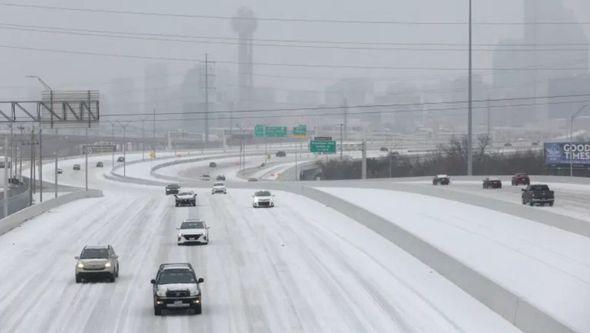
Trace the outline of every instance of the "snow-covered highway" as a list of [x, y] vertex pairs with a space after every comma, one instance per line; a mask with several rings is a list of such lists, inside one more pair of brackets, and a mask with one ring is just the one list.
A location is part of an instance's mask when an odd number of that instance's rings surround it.
[[[110, 160], [103, 157], [105, 169], [94, 168], [95, 161], [102, 157], [91, 157], [90, 186], [104, 189], [104, 198], [82, 200], [62, 206], [36, 218], [0, 237], [0, 258], [5, 268], [0, 273], [0, 320], [2, 332], [184, 332], [193, 331], [226, 332], [314, 332], [323, 331], [358, 332], [517, 332], [511, 324], [422, 263], [379, 235], [332, 209], [304, 197], [286, 192], [276, 192], [277, 207], [273, 209], [252, 209], [250, 201], [251, 190], [229, 188], [229, 194], [212, 196], [208, 189], [196, 189], [200, 206], [193, 208], [175, 208], [172, 199], [164, 196], [162, 187], [134, 185], [107, 180], [101, 175], [110, 171]], [[192, 262], [199, 275], [205, 277], [203, 314], [199, 316], [175, 315], [160, 317], [153, 316], [150, 280], [161, 262]], [[74, 284], [74, 258], [85, 244], [112, 244], [120, 256], [121, 274], [116, 283]], [[176, 227], [187, 217], [205, 219], [211, 227], [211, 243], [206, 246], [176, 246]], [[84, 172], [73, 171], [70, 165], [81, 161], [63, 161], [61, 182], [81, 186]]]

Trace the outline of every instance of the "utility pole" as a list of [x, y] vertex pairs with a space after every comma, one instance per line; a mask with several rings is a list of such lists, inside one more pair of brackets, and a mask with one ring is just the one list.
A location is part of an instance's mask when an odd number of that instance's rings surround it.
[[142, 161], [145, 160], [145, 119], [140, 120], [142, 121]]
[[489, 95], [488, 94], [487, 107], [487, 118], [486, 122], [487, 126], [487, 134], [488, 138], [491, 138], [491, 103]]
[[55, 157], [55, 168], [54, 182], [55, 188], [54, 186], [55, 192], [55, 198], [59, 197], [58, 196], [58, 171], [57, 173], [58, 167], [58, 156], [57, 152], [54, 153]]
[[43, 161], [42, 142], [42, 128], [40, 124], [39, 126], [39, 186], [40, 202], [43, 202]]
[[129, 124], [124, 124], [123, 126], [122, 124], [123, 132], [123, 166], [124, 176], [126, 176], [126, 148], [127, 144], [126, 139], [126, 129], [128, 125]]
[[4, 178], [3, 209], [3, 217], [7, 217], [8, 215], [8, 201], [9, 197], [8, 180], [8, 153], [7, 155], [8, 147], [8, 136], [5, 135], [4, 140]]
[[367, 161], [366, 144], [366, 140], [367, 139], [363, 138], [362, 145], [362, 173], [361, 178], [363, 179], [367, 179]]
[[33, 194], [35, 186], [35, 182], [34, 177], [35, 174], [34, 169], [35, 169], [34, 154], [35, 148], [34, 150], [35, 134], [34, 127], [32, 127], [31, 132], [30, 158], [30, 167], [29, 188], [29, 205], [33, 205]]
[[577, 112], [573, 114], [570, 118], [570, 147], [570, 152], [569, 156], [570, 164], [570, 177], [573, 177], [574, 173], [573, 168], [573, 152], [571, 148], [572, 145], [573, 147], [573, 134], [574, 122], [575, 118], [585, 110], [590, 104], [586, 104], [579, 108]]
[[348, 140], [347, 134], [348, 126], [348, 104], [347, 99], [344, 99], [343, 104], [343, 140], [346, 141]]
[[206, 52], [205, 57], [205, 114], [204, 123], [205, 129], [204, 127], [205, 133], [205, 145], [208, 146], [209, 142], [209, 77], [208, 79], [209, 74], [208, 69], [209, 65], [208, 64], [208, 55]]
[[340, 159], [342, 162], [343, 158], [343, 123], [341, 123], [340, 126]]
[[152, 128], [152, 156], [155, 157], [156, 155], [156, 110], [154, 107], [153, 111], [153, 115]]
[[85, 162], [85, 191], [88, 191], [88, 150], [89, 150], [88, 146], [84, 146]]
[[468, 127], [467, 150], [467, 175], [473, 175], [473, 158], [472, 141], [473, 137], [472, 118], [472, 77], [472, 0], [469, 0], [469, 31], [468, 36], [469, 40], [468, 53]]

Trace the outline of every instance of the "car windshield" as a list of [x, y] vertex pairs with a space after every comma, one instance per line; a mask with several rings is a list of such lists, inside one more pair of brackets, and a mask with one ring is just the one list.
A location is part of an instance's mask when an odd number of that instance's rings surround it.
[[215, 183], [214, 186], [224, 186], [224, 184], [222, 183]]
[[108, 250], [105, 248], [88, 248], [83, 250], [80, 256], [80, 259], [104, 259], [108, 258]]
[[178, 194], [181, 196], [187, 196], [192, 195], [195, 193], [191, 192], [182, 192]]
[[181, 225], [181, 229], [204, 229], [204, 222], [183, 222]]
[[180, 186], [177, 184], [171, 184], [167, 186], [169, 187], [167, 188], [174, 189], [178, 189]]
[[533, 191], [548, 191], [549, 189], [548, 185], [533, 185], [529, 188]]
[[255, 193], [255, 196], [260, 197], [266, 197], [271, 196], [271, 193], [268, 191], [259, 191]]
[[158, 284], [174, 284], [193, 283], [197, 283], [194, 274], [190, 270], [186, 269], [167, 269], [161, 272], [158, 280]]

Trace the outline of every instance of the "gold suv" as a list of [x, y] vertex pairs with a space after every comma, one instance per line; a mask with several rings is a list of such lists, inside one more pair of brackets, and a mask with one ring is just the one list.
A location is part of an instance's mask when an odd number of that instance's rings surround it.
[[75, 277], [76, 283], [78, 283], [92, 279], [108, 279], [110, 283], [115, 281], [119, 273], [119, 265], [118, 258], [112, 246], [108, 245], [109, 246], [85, 246], [80, 255], [75, 257], [77, 261], [75, 272]]

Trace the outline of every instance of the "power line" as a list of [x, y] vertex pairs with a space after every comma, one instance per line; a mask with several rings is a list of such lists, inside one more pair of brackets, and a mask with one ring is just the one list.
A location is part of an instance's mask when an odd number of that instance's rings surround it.
[[[21, 25], [0, 23], [0, 29], [17, 31], [34, 32], [69, 35], [87, 37], [98, 37], [131, 40], [172, 42], [194, 44], [206, 44], [235, 46], [241, 44], [237, 38], [233, 38], [229, 41], [224, 41], [230, 38], [205, 36], [176, 35], [172, 34], [137, 33], [107, 30], [77, 29], [30, 25]], [[255, 42], [252, 46], [261, 47], [273, 47], [340, 50], [395, 51], [443, 52], [464, 52], [468, 50], [461, 44], [453, 44], [455, 48], [432, 46], [444, 46], [444, 44], [416, 43], [399, 43], [401, 46], [386, 46], [392, 43], [384, 44], [380, 46], [371, 46], [367, 43], [353, 45], [349, 41], [339, 46], [337, 42], [330, 42], [330, 45], [316, 45], [316, 41], [308, 42], [302, 41], [297, 44], [290, 41], [278, 41], [274, 43], [262, 42]], [[543, 46], [531, 44], [527, 45], [504, 45], [482, 44], [483, 48], [474, 48], [473, 50], [479, 52], [547, 52], [580, 51], [587, 52], [588, 48], [571, 48], [575, 45], [577, 47], [590, 44], [571, 44], [567, 47], [556, 48], [547, 43]]]
[[[314, 118], [321, 117], [342, 117], [342, 112], [339, 110], [334, 112], [318, 113], [304, 114], [306, 115], [296, 114], [282, 114], [260, 115], [235, 115], [219, 117], [214, 117], [215, 120], [227, 120], [268, 119], [283, 118], [281, 119], [293, 118], [310, 117]], [[351, 115], [392, 114], [423, 112], [432, 112], [439, 113], [451, 111], [458, 111], [455, 115], [464, 116], [467, 106], [463, 107], [455, 107], [428, 109], [414, 109], [382, 110], [374, 110], [354, 111], [347, 113]], [[504, 109], [509, 110], [518, 107], [528, 107], [546, 105], [564, 105], [589, 103], [590, 100], [577, 100], [575, 101], [567, 101], [543, 103], [525, 103], [502, 105], [489, 106], [492, 109]], [[204, 120], [204, 116], [194, 117], [181, 117], [173, 118], [167, 117], [163, 119], [158, 119], [158, 122], [179, 121]], [[473, 109], [478, 109], [485, 110], [489, 107], [486, 105], [474, 106]]]
[[[216, 113], [233, 113], [233, 114], [248, 113], [289, 112], [335, 110], [342, 111], [342, 105], [336, 106], [326, 106], [308, 107], [286, 108], [260, 109], [238, 110], [220, 110], [214, 112]], [[429, 102], [413, 103], [373, 104], [365, 104], [348, 106], [348, 108], [355, 108], [359, 109], [376, 108], [405, 107], [433, 106], [455, 104], [467, 104], [468, 100], [456, 100], [452, 101]], [[529, 100], [552, 99], [567, 98], [590, 97], [590, 93], [585, 94], [558, 95], [548, 96], [518, 97], [508, 98], [486, 99], [481, 99], [473, 100], [473, 103], [502, 102]], [[205, 114], [208, 112], [200, 111], [193, 111], [189, 112], [161, 112], [157, 114], [160, 116], [195, 114]], [[150, 114], [134, 113], [129, 113], [125, 114], [103, 114], [102, 117], [114, 117], [137, 116], [145, 116]]]
[[[253, 62], [252, 64], [256, 66], [281, 67], [294, 68], [315, 68], [338, 69], [353, 69], [376, 70], [415, 71], [465, 71], [464, 67], [420, 67], [414, 66], [402, 67], [379, 65], [344, 65], [322, 64], [307, 64], [285, 63]], [[19, 46], [0, 44], [0, 48], [31, 51], [66, 54], [107, 57], [131, 59], [152, 60], [156, 60], [176, 62], [185, 62], [194, 63], [199, 61], [198, 59], [177, 57], [149, 56], [87, 51], [83, 51]], [[472, 69], [475, 71], [586, 71], [588, 67], [510, 67], [488, 68], [481, 67]], [[216, 63], [238, 65], [242, 63], [233, 61], [216, 61]]]
[[[56, 11], [79, 12], [101, 14], [109, 14], [160, 17], [200, 19], [225, 20], [233, 20], [234, 16], [170, 13], [143, 11], [119, 10], [91, 8], [69, 7], [32, 4], [23, 4], [7, 2], [1, 2], [1, 6], [17, 8], [35, 9]], [[419, 21], [387, 20], [329, 19], [320, 19], [293, 17], [259, 17], [255, 18], [239, 18], [242, 20], [254, 20], [264, 22], [318, 23], [339, 24], [364, 24], [381, 25], [385, 24], [394, 25], [398, 25], [457, 26], [463, 26], [468, 24], [468, 22], [462, 21]], [[585, 25], [590, 24], [590, 22], [550, 21], [544, 22], [474, 22], [473, 25], [490, 26], [511, 26], [534, 25]]]

